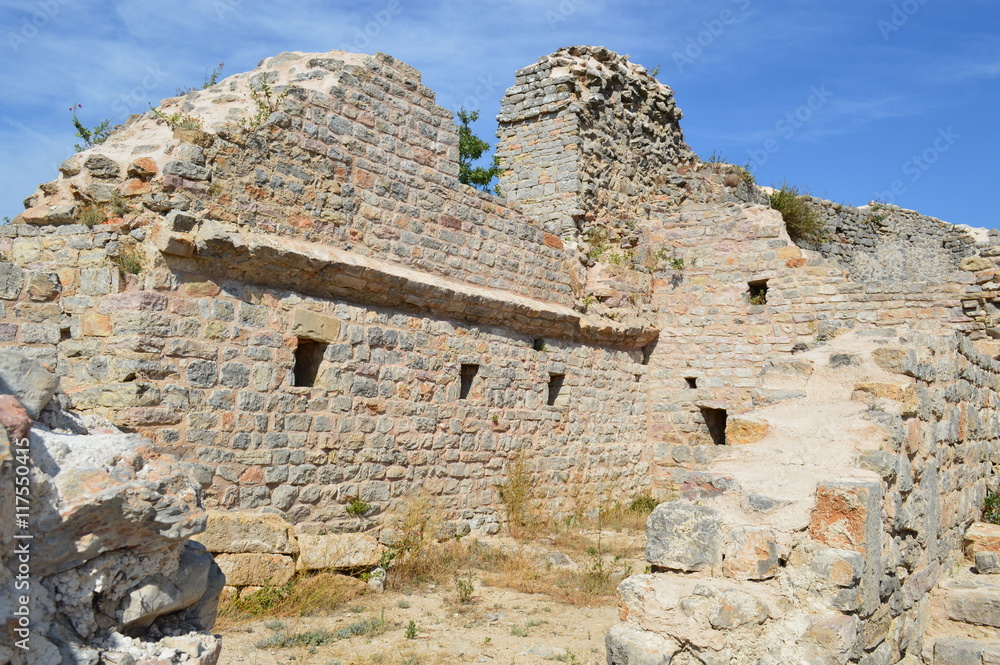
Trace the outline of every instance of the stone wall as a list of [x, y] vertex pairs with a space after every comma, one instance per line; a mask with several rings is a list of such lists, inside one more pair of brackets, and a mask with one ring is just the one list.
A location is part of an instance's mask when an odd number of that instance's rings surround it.
[[[530, 453], [543, 497], [566, 499], [567, 480], [585, 482], [597, 494], [608, 491], [615, 480], [624, 493], [646, 483], [644, 368], [640, 352], [600, 347], [542, 335], [559, 330], [540, 320], [538, 338], [503, 328], [371, 306], [155, 267], [139, 276], [123, 275], [107, 256], [133, 237], [122, 229], [15, 225], [4, 229], [7, 257], [31, 261], [29, 271], [9, 262], [0, 265], [5, 278], [5, 341], [58, 369], [71, 409], [106, 416], [120, 427], [141, 433], [193, 463], [209, 506], [248, 510], [271, 505], [292, 521], [356, 530], [359, 521], [344, 510], [354, 496], [372, 504], [369, 519], [379, 516], [395, 498], [424, 493], [440, 497], [451, 517], [496, 524], [497, 499], [492, 483], [504, 477], [505, 463], [520, 449]], [[295, 387], [296, 349], [306, 339], [326, 343], [313, 387]], [[468, 396], [460, 398], [462, 365], [479, 365]], [[551, 376], [565, 376], [558, 399], [548, 405]], [[152, 264], [157, 252], [145, 245]]]
[[994, 394], [1000, 365], [959, 335], [870, 330], [850, 333], [798, 356], [796, 370], [770, 374], [767, 383], [785, 397], [740, 418], [745, 439], [704, 468], [700, 482], [681, 487], [678, 501], [659, 506], [649, 521], [647, 556], [655, 572], [631, 577], [621, 585], [625, 623], [608, 633], [609, 663], [633, 663], [643, 649], [654, 649], [675, 663], [693, 657], [704, 663], [727, 662], [888, 663], [917, 661], [934, 647], [923, 640], [930, 620], [930, 589], [963, 560], [962, 539], [968, 525], [978, 518], [987, 488], [996, 489], [997, 477], [990, 472], [1000, 458], [1000, 416]]
[[[813, 252], [791, 242], [780, 217], [736, 166], [698, 163], [683, 142], [671, 93], [643, 70], [603, 48], [567, 48], [522, 71], [505, 99], [500, 148], [511, 205], [457, 184], [457, 130], [412, 69], [385, 55], [285, 53], [211, 88], [170, 101], [62, 165], [60, 179], [41, 186], [13, 225], [0, 229], [0, 347], [12, 347], [55, 368], [64, 388], [55, 405], [102, 417], [182, 458], [200, 483], [218, 524], [205, 536], [229, 574], [251, 586], [253, 573], [338, 566], [358, 542], [374, 555], [394, 513], [416, 495], [431, 496], [454, 528], [497, 532], [503, 512], [495, 486], [506, 479], [512, 459], [526, 457], [543, 510], [555, 517], [646, 492], [672, 499], [650, 532], [652, 576], [633, 578], [622, 587], [629, 620], [611, 640], [613, 660], [648, 638], [681, 661], [725, 662], [728, 644], [739, 643], [739, 661], [893, 662], [918, 652], [928, 590], [953, 557], [994, 473], [997, 439], [994, 395], [1000, 314], [995, 247], [974, 242], [966, 231], [909, 213], [826, 209], [838, 228], [837, 242]], [[672, 539], [685, 524], [703, 522], [714, 532], [694, 563], [679, 561]], [[276, 545], [246, 540], [264, 510]]]
[[962, 261], [977, 254], [977, 244], [981, 243], [980, 250], [990, 242], [985, 233], [975, 238], [972, 229], [951, 224], [899, 207], [876, 203], [859, 208], [813, 199], [824, 218], [824, 232], [829, 239], [816, 248], [825, 256], [836, 260], [848, 268], [852, 279], [864, 282], [926, 282], [938, 284], [950, 281], [953, 273]]
[[518, 208], [541, 223], [546, 230], [570, 239], [592, 227], [589, 219], [630, 219], [650, 197], [668, 193], [684, 184], [676, 169], [697, 159], [685, 143], [678, 123], [682, 114], [675, 104], [672, 91], [625, 57], [599, 47], [572, 47], [558, 51], [517, 72], [515, 85], [506, 91], [498, 121], [498, 156], [507, 172], [500, 179], [501, 190]]

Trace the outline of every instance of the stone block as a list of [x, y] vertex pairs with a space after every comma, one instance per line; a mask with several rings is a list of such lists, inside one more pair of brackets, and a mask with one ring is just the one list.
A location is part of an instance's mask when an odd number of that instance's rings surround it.
[[750, 594], [743, 591], [730, 589], [720, 592], [715, 598], [715, 603], [708, 618], [712, 627], [718, 630], [732, 630], [748, 624], [757, 625], [762, 624], [769, 616], [769, 611], [765, 604]]
[[153, 243], [158, 250], [162, 253], [186, 258], [192, 256], [197, 246], [192, 235], [187, 233], [171, 232], [157, 224], [153, 229], [152, 236]]
[[260, 553], [291, 554], [298, 551], [295, 539], [291, 533], [291, 525], [279, 515], [266, 513], [249, 513], [209, 511], [205, 531], [195, 538], [213, 553]]
[[723, 569], [725, 575], [734, 579], [749, 580], [757, 580], [768, 579], [774, 576], [779, 566], [779, 554], [775, 532], [771, 529], [760, 527], [739, 527], [732, 530], [725, 547]]
[[291, 556], [276, 554], [254, 553], [243, 553], [241, 554], [221, 554], [216, 557], [216, 562], [226, 576], [227, 584], [233, 586], [263, 586], [267, 584], [276, 585], [284, 584], [292, 578], [295, 572], [295, 563]]
[[630, 626], [618, 624], [611, 627], [605, 636], [606, 658], [608, 665], [668, 665], [676, 652], [680, 650], [680, 644], [676, 641], [658, 634]]
[[650, 564], [674, 570], [693, 571], [719, 566], [722, 561], [722, 546], [723, 542], [721, 518], [716, 510], [705, 506], [699, 506], [679, 501], [660, 504], [647, 519], [647, 536], [646, 557]]
[[356, 533], [345, 533], [343, 534], [316, 535], [298, 534], [299, 556], [297, 562], [297, 570], [351, 569], [377, 566], [385, 549], [373, 536]]
[[803, 650], [806, 656], [805, 663], [812, 665], [832, 665], [836, 663], [844, 664], [850, 660], [858, 637], [858, 621], [856, 617], [840, 614], [817, 618], [810, 623], [803, 636]]
[[[940, 638], [935, 641], [933, 650], [934, 658], [933, 665], [984, 665], [984, 652], [991, 647], [973, 639], [953, 638]], [[992, 649], [1000, 653], [1000, 645], [994, 645]]]
[[56, 392], [59, 382], [59, 378], [36, 361], [10, 348], [0, 349], [0, 393], [13, 395], [17, 397], [32, 420], [37, 420], [42, 410]]
[[293, 317], [292, 333], [297, 337], [323, 342], [333, 342], [338, 340], [342, 322], [336, 318], [320, 314], [304, 309], [295, 309]]
[[854, 587], [860, 579], [864, 568], [864, 560], [860, 553], [851, 551], [830, 548], [820, 550], [816, 553], [810, 566], [813, 571], [826, 581], [840, 587]]
[[726, 425], [725, 438], [727, 444], [734, 445], [743, 445], [755, 443], [764, 438], [770, 429], [769, 423], [762, 419], [744, 415], [737, 415], [728, 417]]
[[993, 552], [977, 552], [974, 557], [975, 567], [978, 574], [996, 575], [1000, 573], [1000, 554]]
[[965, 555], [970, 559], [974, 559], [976, 554], [982, 552], [991, 552], [1000, 554], [1000, 525], [975, 521], [966, 531], [963, 544]]
[[967, 623], [987, 626], [1000, 627], [1000, 586], [969, 589], [950, 589], [946, 596], [946, 606], [949, 618]]
[[816, 505], [812, 514], [809, 529], [810, 535], [819, 542], [831, 547], [857, 551], [863, 554], [870, 548], [880, 547], [880, 543], [876, 542], [881, 529], [881, 485], [874, 483], [831, 482], [819, 485], [816, 492]]

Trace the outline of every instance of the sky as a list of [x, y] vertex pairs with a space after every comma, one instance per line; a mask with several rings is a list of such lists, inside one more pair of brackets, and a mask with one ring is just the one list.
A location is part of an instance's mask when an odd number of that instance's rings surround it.
[[170, 0], [161, 2], [86, 0], [1, 0], [0, 13], [0, 216], [14, 217], [38, 184], [57, 178], [57, 166], [75, 151], [70, 107], [80, 103], [79, 118], [90, 127], [109, 117], [114, 124], [173, 95], [178, 87], [200, 86], [211, 70], [224, 61], [223, 76], [252, 69], [262, 59], [284, 51], [387, 53], [417, 68], [443, 108], [481, 110], [475, 133], [493, 142], [500, 101], [516, 70], [562, 47], [580, 44], [603, 45], [650, 69], [659, 67], [657, 78], [675, 91], [687, 143], [706, 160], [713, 154], [750, 168], [760, 184], [790, 183], [821, 197], [858, 206], [877, 199], [958, 224], [1000, 229], [995, 158], [1000, 152], [1000, 3], [996, 0], [631, 0], [529, 0], [324, 2], [317, 0]]

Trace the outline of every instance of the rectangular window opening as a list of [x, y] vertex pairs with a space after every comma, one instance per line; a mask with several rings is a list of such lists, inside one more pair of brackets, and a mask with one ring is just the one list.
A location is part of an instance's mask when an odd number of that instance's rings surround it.
[[749, 303], [753, 305], [762, 305], [767, 303], [767, 293], [768, 289], [767, 284], [767, 279], [748, 282], [749, 296]]
[[479, 369], [479, 365], [475, 364], [462, 364], [460, 371], [460, 390], [459, 399], [463, 400], [467, 399], [471, 391], [473, 383]]
[[723, 409], [700, 407], [700, 410], [713, 442], [716, 445], [726, 445], [727, 410]]
[[697, 389], [697, 377], [685, 377], [686, 384], [689, 389]]
[[547, 406], [555, 406], [563, 385], [565, 375], [561, 374], [550, 374], [548, 386]]
[[536, 351], [542, 352], [547, 350], [544, 338], [535, 338], [533, 341], [533, 349]]
[[297, 387], [314, 387], [316, 382], [326, 349], [328, 344], [308, 339], [299, 338], [294, 352], [295, 358], [293, 373], [293, 385]]

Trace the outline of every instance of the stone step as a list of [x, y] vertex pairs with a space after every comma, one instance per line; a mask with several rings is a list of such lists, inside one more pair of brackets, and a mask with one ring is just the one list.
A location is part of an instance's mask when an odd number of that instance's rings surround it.
[[987, 642], [964, 638], [943, 638], [937, 640], [934, 645], [933, 665], [1000, 665], [1000, 642]]
[[945, 580], [941, 585], [948, 617], [953, 621], [984, 626], [1000, 627], [1000, 580], [996, 576], [974, 575], [967, 575]]

